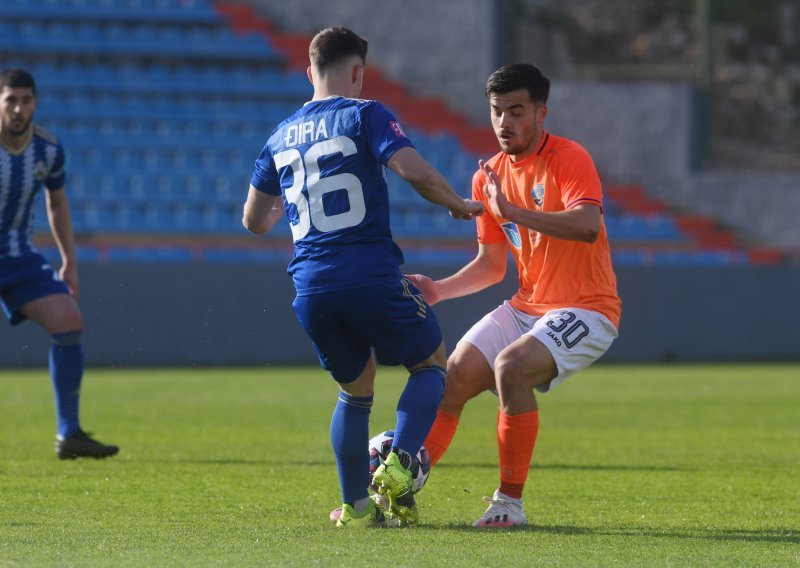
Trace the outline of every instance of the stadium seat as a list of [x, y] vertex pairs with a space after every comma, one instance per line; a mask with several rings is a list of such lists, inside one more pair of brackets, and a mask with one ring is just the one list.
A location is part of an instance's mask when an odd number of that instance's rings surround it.
[[[275, 126], [309, 99], [313, 91], [304, 71], [308, 39], [277, 35], [246, 6], [218, 7], [208, 0], [7, 0], [0, 4], [0, 47], [7, 59], [31, 70], [38, 81], [40, 97], [37, 120], [63, 140], [67, 153], [68, 188], [73, 204], [76, 233], [242, 235], [241, 210], [254, 161]], [[617, 262], [647, 264], [733, 264], [747, 262], [749, 257], [738, 252], [730, 235], [697, 219], [676, 218], [638, 186], [609, 186], [605, 207], [606, 222]], [[403, 86], [384, 77], [377, 68], [368, 67], [370, 93], [397, 110], [411, 139], [424, 157], [436, 166], [459, 194], [469, 196], [478, 156], [496, 152], [496, 143], [487, 128], [473, 126], [435, 99], [414, 98]], [[411, 187], [389, 171], [389, 191], [394, 235], [412, 243], [410, 259], [465, 258], [474, 250], [475, 224], [453, 221], [445, 211], [421, 198]], [[116, 249], [102, 259], [197, 259], [197, 254], [165, 250], [164, 254]], [[460, 250], [429, 252], [413, 246], [415, 239], [465, 243]], [[237, 259], [277, 258], [285, 252], [260, 254], [249, 250], [232, 252]], [[288, 242], [291, 232], [288, 223], [279, 223], [273, 233]], [[37, 215], [37, 230], [47, 230], [45, 215]], [[223, 260], [222, 250], [203, 257]]]

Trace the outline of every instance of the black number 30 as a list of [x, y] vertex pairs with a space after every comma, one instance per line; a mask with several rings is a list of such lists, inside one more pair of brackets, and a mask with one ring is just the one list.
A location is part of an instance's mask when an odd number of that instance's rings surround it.
[[563, 311], [558, 313], [556, 318], [547, 321], [546, 324], [550, 329], [557, 333], [563, 332], [562, 336], [562, 340], [567, 348], [571, 348], [578, 344], [580, 340], [587, 336], [590, 332], [588, 326], [581, 320], [576, 321], [576, 315], [569, 311]]

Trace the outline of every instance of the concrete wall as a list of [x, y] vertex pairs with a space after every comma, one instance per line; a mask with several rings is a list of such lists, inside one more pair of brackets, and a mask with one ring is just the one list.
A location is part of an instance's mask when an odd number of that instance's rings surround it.
[[431, 2], [427, 0], [409, 0], [377, 3], [372, 0], [354, 0], [327, 2], [312, 0], [248, 0], [260, 13], [290, 32], [312, 35], [323, 28], [335, 25], [344, 25], [366, 37], [370, 41], [368, 62], [378, 65], [392, 78], [412, 88], [418, 95], [443, 96], [453, 107], [480, 119], [485, 105], [482, 84], [498, 64], [496, 21], [498, 17], [496, 2], [481, 0], [459, 0], [457, 4], [450, 2]]
[[693, 113], [693, 89], [690, 85], [677, 83], [607, 83], [558, 81], [552, 84], [545, 127], [552, 132], [578, 141], [589, 151], [602, 175], [608, 180], [643, 183], [666, 174], [683, 177], [689, 175], [695, 147]]
[[[85, 345], [88, 365], [123, 367], [133, 366], [266, 365], [303, 363], [316, 364], [316, 358], [291, 309], [294, 288], [282, 265], [171, 264], [83, 265], [81, 305], [86, 322]], [[800, 360], [800, 343], [793, 319], [800, 311], [800, 267], [768, 268], [654, 268], [618, 268], [619, 288], [624, 303], [621, 335], [603, 360], [621, 362], [687, 361]], [[435, 307], [450, 348], [477, 319], [515, 292], [516, 285], [513, 273], [502, 284], [471, 297], [445, 302]], [[15, 328], [0, 322], [0, 367], [45, 366], [49, 339], [43, 331], [29, 321]], [[438, 278], [460, 267], [407, 266], [407, 272], [422, 272]]]

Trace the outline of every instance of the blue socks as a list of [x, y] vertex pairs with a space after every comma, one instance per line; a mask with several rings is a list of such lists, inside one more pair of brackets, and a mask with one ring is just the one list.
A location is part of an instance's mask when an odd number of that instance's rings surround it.
[[53, 342], [50, 349], [49, 362], [50, 376], [54, 388], [59, 436], [67, 437], [80, 430], [79, 417], [79, 394], [84, 365], [83, 351], [81, 341], [81, 331], [52, 334]]
[[416, 456], [426, 437], [435, 419], [444, 392], [446, 371], [442, 368], [437, 366], [430, 366], [419, 369], [411, 374], [397, 406], [397, 420], [392, 450], [397, 452], [404, 467], [408, 467], [411, 459]]
[[340, 391], [338, 402], [333, 413], [330, 429], [331, 441], [337, 463], [342, 494], [342, 502], [353, 505], [357, 500], [368, 498], [369, 472], [369, 418], [374, 397], [355, 397]]
[[[374, 397], [355, 397], [340, 391], [338, 402], [333, 413], [330, 429], [331, 441], [337, 463], [343, 503], [352, 504], [368, 497], [369, 473], [369, 419]], [[411, 374], [398, 404], [393, 450], [397, 452], [402, 461], [410, 462], [411, 456], [416, 456], [433, 423], [444, 392], [446, 370], [440, 367], [431, 366], [420, 369]]]

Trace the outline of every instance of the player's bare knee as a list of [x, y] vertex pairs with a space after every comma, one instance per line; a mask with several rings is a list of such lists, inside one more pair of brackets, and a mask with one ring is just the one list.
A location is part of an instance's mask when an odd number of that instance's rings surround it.
[[83, 330], [83, 325], [84, 325], [82, 316], [80, 312], [77, 308], [69, 309], [64, 311], [57, 320], [55, 324], [57, 329], [54, 332], [78, 332]]
[[478, 379], [477, 375], [469, 367], [462, 364], [457, 360], [450, 360], [447, 364], [447, 380], [443, 399], [441, 409], [447, 412], [455, 414], [460, 412], [463, 407], [468, 401], [487, 389]]
[[505, 351], [500, 353], [495, 361], [495, 370], [496, 382], [498, 390], [508, 392], [517, 389], [522, 389], [529, 390], [540, 384], [550, 380], [549, 371], [532, 366], [529, 361], [523, 358], [516, 356], [514, 351]]

